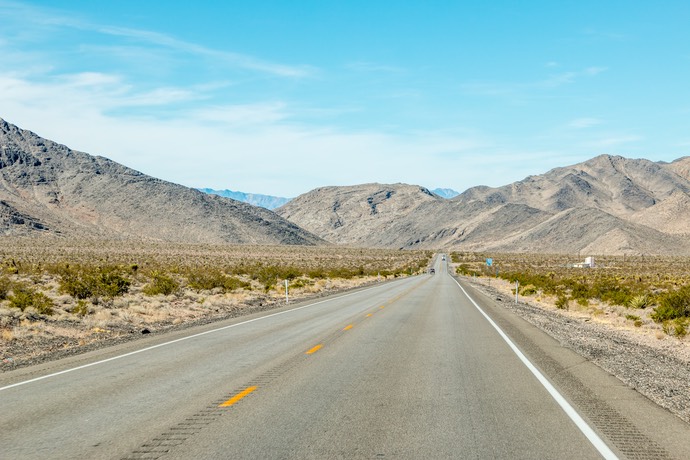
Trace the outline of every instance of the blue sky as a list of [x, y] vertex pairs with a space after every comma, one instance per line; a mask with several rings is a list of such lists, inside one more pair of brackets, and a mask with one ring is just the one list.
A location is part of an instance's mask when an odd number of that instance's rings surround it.
[[628, 1], [505, 1], [483, 2], [443, 1], [152, 1], [0, 1], [0, 118], [76, 149], [109, 158], [156, 177], [187, 185], [293, 197], [320, 186], [402, 182], [462, 191], [474, 185], [501, 185], [607, 153], [666, 162], [690, 154], [690, 5], [687, 1], [632, 2]]

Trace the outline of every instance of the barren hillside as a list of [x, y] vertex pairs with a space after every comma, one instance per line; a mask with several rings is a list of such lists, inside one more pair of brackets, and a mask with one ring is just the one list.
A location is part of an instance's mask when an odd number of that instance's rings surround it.
[[389, 185], [373, 184], [345, 187], [326, 187], [304, 194], [277, 210], [279, 214], [333, 243], [400, 248], [444, 248], [462, 250], [482, 250], [552, 252], [585, 252], [597, 254], [690, 254], [690, 156], [668, 163], [603, 155], [580, 164], [560, 168], [501, 187], [473, 187], [450, 201], [435, 197], [422, 187], [402, 184]]
[[72, 150], [10, 124], [0, 118], [0, 233], [7, 235], [28, 235], [45, 234], [92, 238], [138, 239], [195, 243], [276, 244], [320, 244], [322, 240], [267, 210], [229, 199], [205, 194], [199, 191], [148, 176], [107, 159]]

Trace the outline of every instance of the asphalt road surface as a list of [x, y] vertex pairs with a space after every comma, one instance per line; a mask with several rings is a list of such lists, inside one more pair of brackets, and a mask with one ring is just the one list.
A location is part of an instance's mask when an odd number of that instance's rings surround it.
[[689, 426], [479, 293], [457, 283], [448, 273], [445, 260], [435, 259], [436, 274], [408, 278], [244, 318], [144, 340], [43, 365], [0, 374], [0, 459], [119, 459], [152, 458], [175, 459], [489, 459], [690, 458]]

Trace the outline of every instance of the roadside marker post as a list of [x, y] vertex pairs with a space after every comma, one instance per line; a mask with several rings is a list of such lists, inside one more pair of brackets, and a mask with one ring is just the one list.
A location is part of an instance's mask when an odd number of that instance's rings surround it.
[[518, 296], [519, 286], [519, 282], [520, 281], [516, 280], [515, 289], [515, 303], [518, 304]]
[[286, 304], [289, 304], [288, 287], [288, 281], [286, 278], [285, 283], [285, 290]]

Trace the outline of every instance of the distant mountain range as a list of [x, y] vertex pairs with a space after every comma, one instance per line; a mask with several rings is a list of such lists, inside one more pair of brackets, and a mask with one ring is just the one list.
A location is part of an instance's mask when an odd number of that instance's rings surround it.
[[198, 190], [208, 194], [216, 195], [240, 201], [271, 210], [275, 209], [285, 204], [290, 201], [290, 198], [279, 197], [267, 195], [247, 193], [228, 190], [216, 190], [209, 188], [199, 188]]
[[[278, 197], [274, 196], [241, 192], [228, 190], [216, 190], [209, 188], [197, 188], [202, 192], [234, 199], [240, 201], [268, 209], [273, 210], [286, 204], [292, 199], [290, 198]], [[442, 198], [449, 199], [459, 195], [459, 192], [446, 188], [438, 188], [431, 191]]]
[[451, 200], [445, 200], [422, 187], [403, 184], [367, 184], [348, 187], [323, 187], [298, 197], [276, 211], [285, 218], [333, 243], [377, 247], [414, 248], [442, 248], [473, 251], [531, 252], [610, 254], [690, 254], [690, 156], [668, 163], [603, 155], [580, 164], [556, 169], [498, 188], [482, 186], [471, 188]]
[[[51, 235], [63, 238], [146, 240], [192, 243], [277, 244], [317, 245], [330, 243], [369, 247], [474, 251], [610, 254], [649, 254], [690, 255], [690, 157], [682, 157], [670, 163], [603, 155], [575, 165], [562, 167], [501, 187], [473, 187], [450, 199], [440, 197], [452, 192], [405, 184], [366, 184], [343, 187], [322, 187], [304, 194], [272, 211], [234, 199], [218, 196], [150, 177], [107, 159], [72, 150], [0, 120], [0, 235]], [[275, 205], [247, 194], [242, 197], [268, 207]]]
[[455, 197], [459, 195], [460, 193], [452, 189], [446, 188], [437, 188], [433, 190], [430, 190], [435, 194], [441, 197], [446, 199], [450, 199]]
[[69, 238], [131, 239], [199, 243], [274, 244], [298, 244], [302, 245], [323, 244], [323, 240], [267, 210], [234, 200], [206, 194], [199, 191], [148, 176], [107, 159], [72, 150], [19, 128], [0, 119], [0, 235], [28, 235], [47, 234]]

